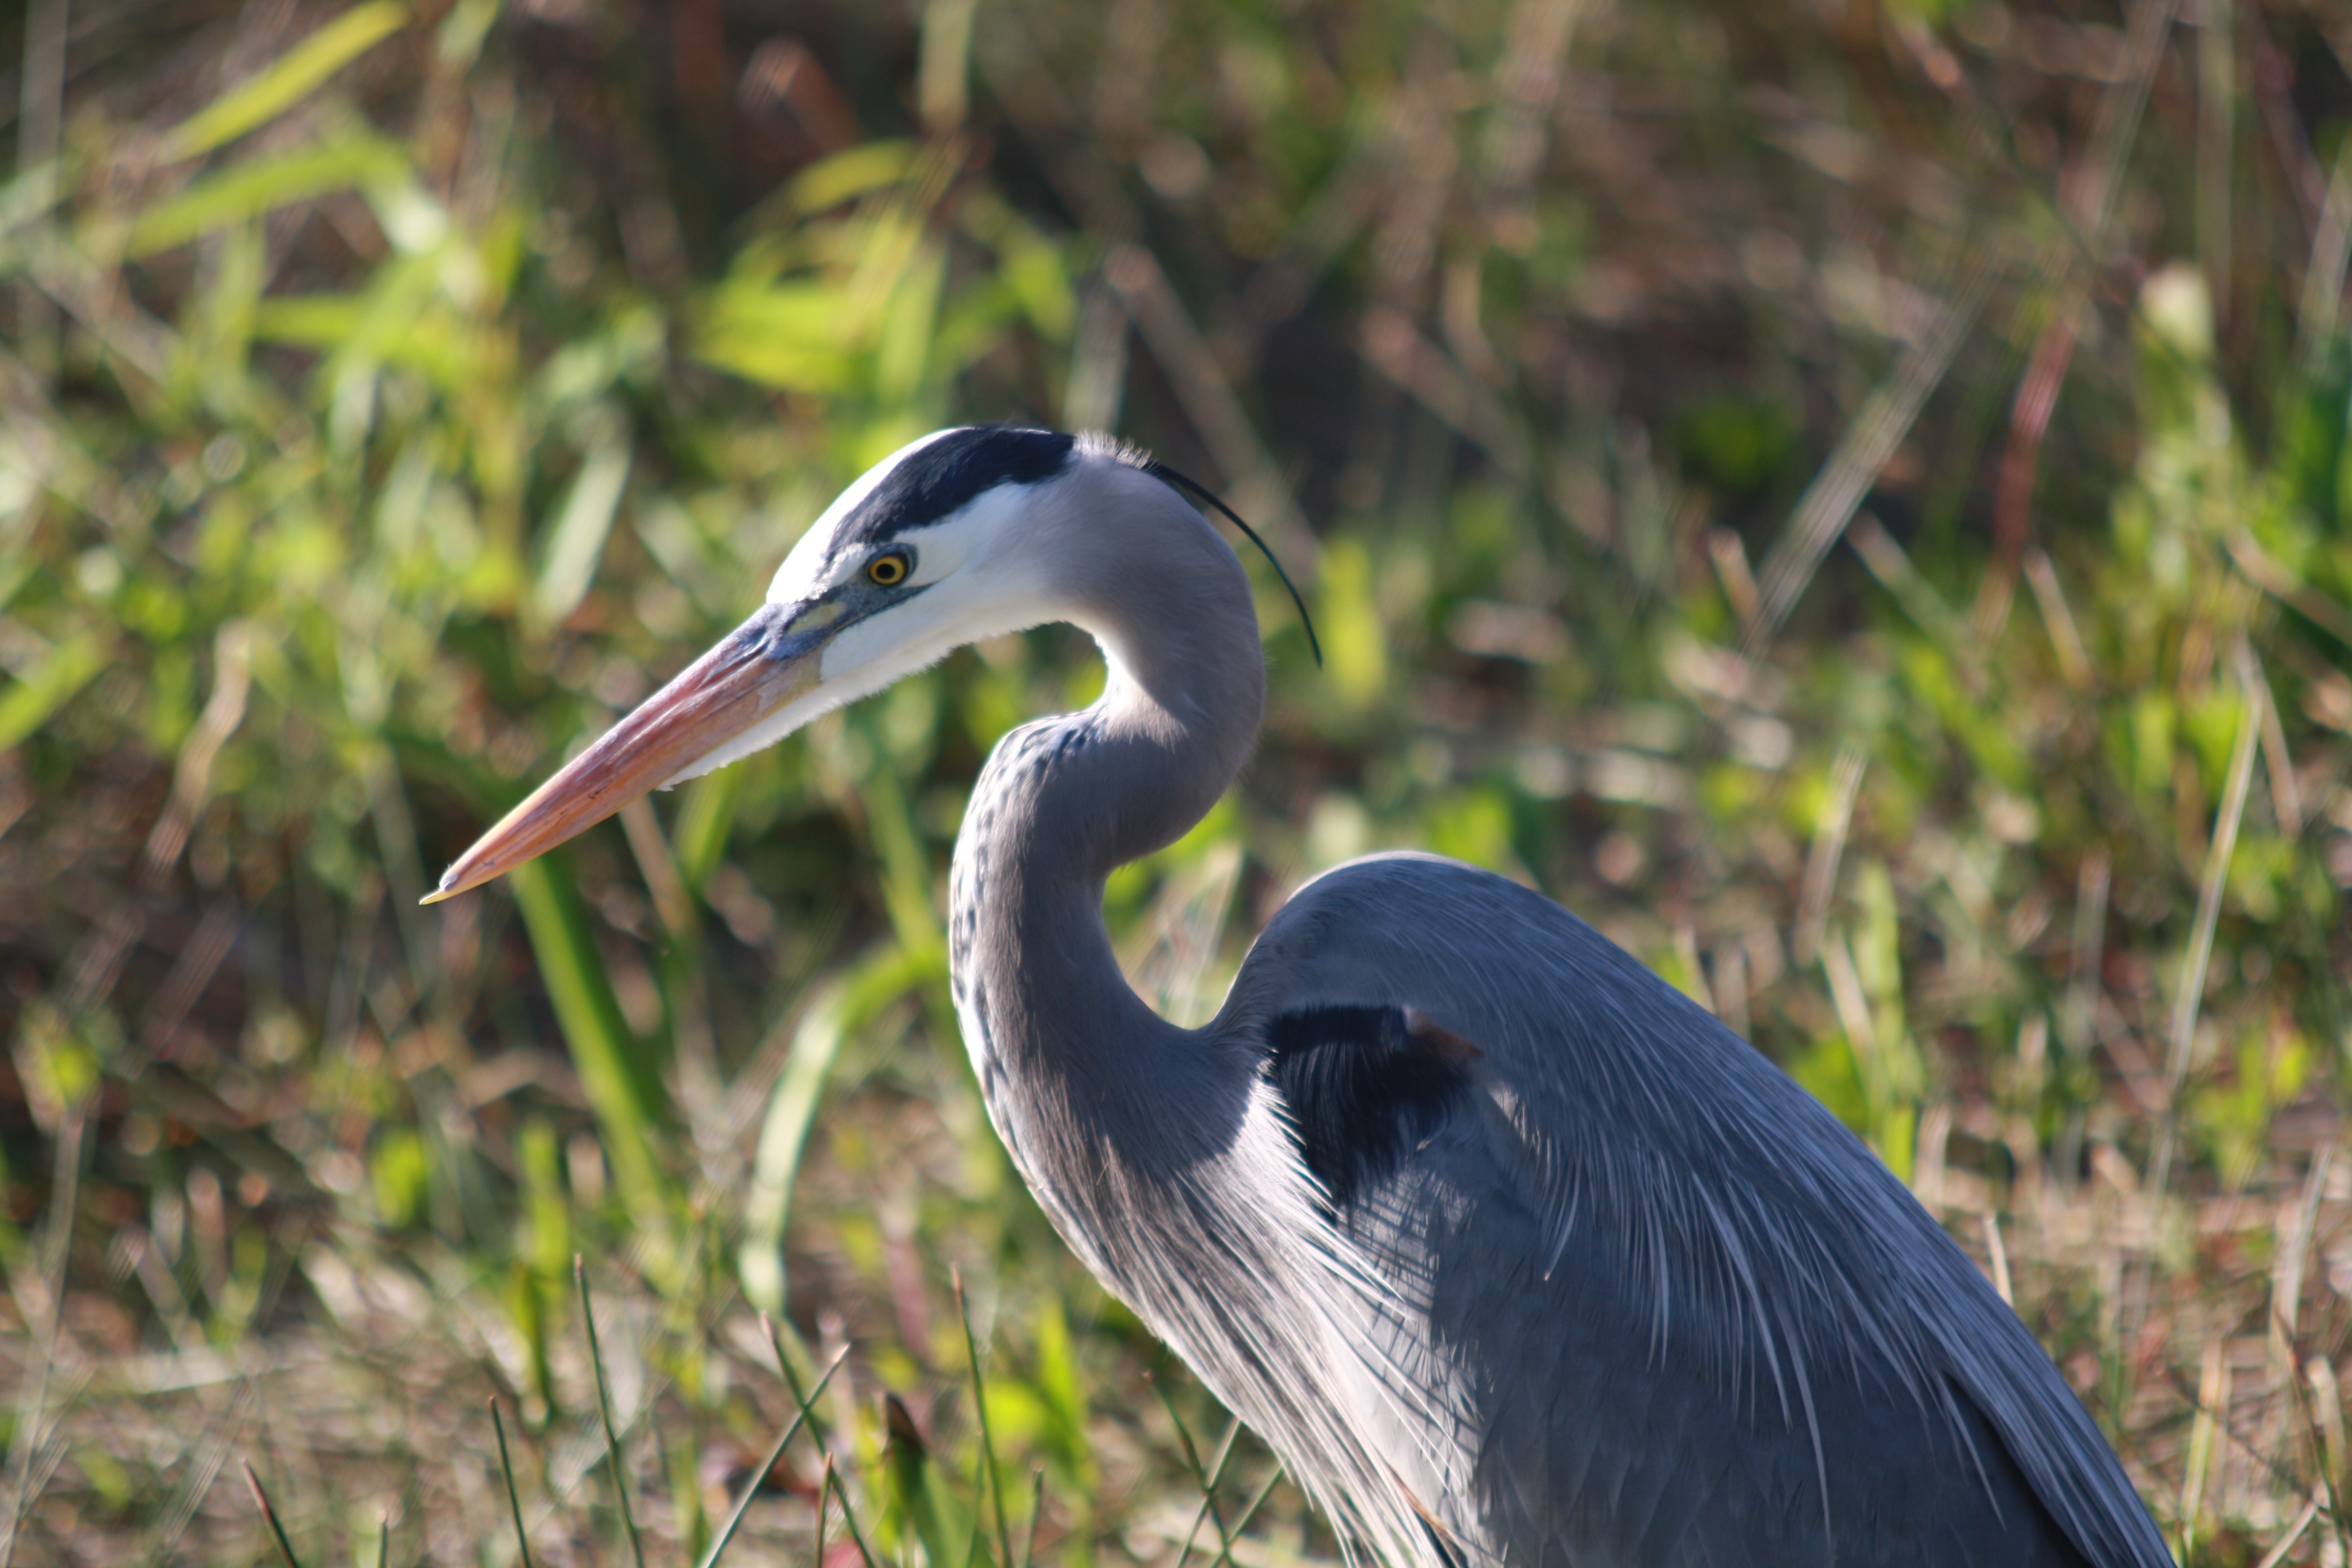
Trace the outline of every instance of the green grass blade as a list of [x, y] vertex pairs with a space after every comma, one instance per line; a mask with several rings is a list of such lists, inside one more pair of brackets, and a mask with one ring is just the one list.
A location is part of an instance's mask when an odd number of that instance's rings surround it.
[[1195, 1462], [1194, 1474], [1202, 1492], [1202, 1501], [1180, 1551], [1176, 1568], [1183, 1568], [1203, 1521], [1213, 1521], [1219, 1534], [1221, 1556], [1230, 1550], [1232, 1536], [1215, 1502], [1216, 1489], [1222, 1483], [1234, 1455], [1242, 1428], [1242, 1422], [1237, 1417], [1233, 1420], [1220, 1447], [1214, 1464], [1204, 1472]]
[[[697, 1567], [715, 1568], [741, 1522], [761, 1485], [804, 1425], [813, 1426], [811, 1407], [846, 1357], [845, 1346], [824, 1371], [807, 1397], [803, 1399], [790, 1374], [788, 1363], [784, 1363], [796, 1406], [795, 1413], [752, 1473], [719, 1533]], [[825, 1496], [820, 1487], [819, 1559], [822, 1563], [822, 1519]]]
[[699, 893], [725, 849], [745, 780], [750, 776], [750, 769], [732, 765], [702, 776], [686, 786], [672, 834], [673, 851], [681, 875], [690, 890]]
[[1206, 1486], [1206, 1471], [1200, 1459], [1196, 1445], [1187, 1425], [1176, 1409], [1158, 1377], [1147, 1372], [1144, 1381], [1152, 1390], [1175, 1429], [1189, 1473], [1197, 1485]]
[[840, 1500], [843, 1521], [860, 1556], [864, 1568], [879, 1568], [877, 1561], [867, 1544], [856, 1519], [854, 1510], [832, 1458], [829, 1454], [826, 1460], [825, 1479]]
[[[814, 1402], [824, 1380], [820, 1379], [817, 1387], [804, 1394], [786, 1347], [782, 1329], [777, 1318], [763, 1310], [760, 1315], [762, 1330], [776, 1358], [780, 1373], [802, 1414], [807, 1418], [816, 1440], [822, 1445], [829, 1441], [826, 1425], [814, 1414]], [[830, 1366], [838, 1366], [847, 1352], [845, 1345]]]
[[249, 326], [253, 340], [324, 351], [341, 346], [356, 333], [363, 316], [365, 300], [353, 295], [320, 293], [273, 297], [255, 302]]
[[531, 1560], [502, 1417], [498, 1402], [494, 1396], [488, 1403], [496, 1434], [502, 1475], [516, 1533], [521, 1568], [531, 1568]]
[[1044, 1431], [1077, 1481], [1082, 1495], [1087, 1495], [1097, 1473], [1088, 1430], [1088, 1410], [1074, 1339], [1062, 1300], [1050, 1295], [1038, 1302], [1032, 1323], [1034, 1365], [1032, 1387], [1042, 1398], [1048, 1417]]
[[284, 206], [346, 190], [394, 183], [410, 172], [409, 159], [400, 145], [379, 137], [362, 135], [272, 158], [249, 162], [193, 184], [178, 195], [146, 211], [131, 226], [124, 243], [125, 255], [137, 258], [182, 245], [200, 236]]
[[1021, 1568], [1034, 1568], [1034, 1553], [1042, 1524], [1045, 1475], [1044, 1467], [1038, 1466], [1033, 1473], [1033, 1500], [1031, 1529], [1023, 1556]]
[[635, 1568], [645, 1568], [645, 1557], [638, 1528], [635, 1520], [623, 1465], [620, 1439], [612, 1413], [609, 1384], [593, 1310], [593, 1300], [581, 1256], [573, 1256], [573, 1272], [583, 1309], [594, 1377], [598, 1411], [607, 1445], [606, 1458]]
[[781, 1251], [789, 1219], [793, 1190], [804, 1144], [829, 1072], [845, 1038], [909, 989], [936, 976], [944, 967], [943, 952], [934, 944], [917, 949], [892, 947], [867, 955], [846, 977], [831, 984], [811, 1005], [794, 1036], [789, 1064], [779, 1079], [762, 1125], [744, 1206], [744, 1233], [738, 1258], [739, 1275], [747, 1297], [763, 1311], [782, 1312], [785, 1289]]
[[0, 241], [7, 240], [54, 214], [67, 195], [55, 162], [46, 161], [18, 170], [12, 177], [0, 182]]
[[167, 162], [194, 157], [244, 135], [286, 112], [347, 64], [407, 24], [410, 12], [395, 0], [369, 0], [315, 30], [260, 74], [183, 121], [166, 138], [163, 156]]
[[672, 1530], [681, 1550], [681, 1561], [691, 1561], [709, 1540], [699, 1479], [701, 1434], [691, 1422], [675, 1428], [660, 1425], [651, 1426], [657, 1468], [667, 1477], [672, 1510]]
[[517, 868], [509, 877], [551, 999], [614, 1167], [615, 1180], [634, 1220], [667, 1229], [672, 1205], [670, 1186], [654, 1143], [656, 1129], [667, 1123], [667, 1100], [643, 1049], [629, 1029], [612, 991], [569, 878], [561, 868], [543, 858]]
[[26, 677], [0, 693], [0, 752], [14, 748], [41, 727], [66, 702], [108, 666], [107, 641], [95, 632], [83, 632], [56, 645]]
[[978, 1427], [988, 1496], [996, 1516], [1000, 1553], [997, 1561], [1007, 1568], [1012, 1564], [1011, 1531], [1001, 1483], [1001, 1473], [987, 1413], [986, 1386], [961, 1269], [952, 1270], [951, 1279], [966, 1344], [975, 1399], [975, 1417]]
[[250, 1461], [240, 1461], [247, 1484], [264, 1517], [281, 1560], [288, 1568], [300, 1568], [300, 1564], [278, 1513], [268, 1496]]
[[875, 140], [834, 154], [801, 171], [785, 189], [786, 200], [793, 208], [803, 213], [819, 213], [905, 180], [913, 169], [919, 144], [909, 139]]
[[[825, 1441], [825, 1426], [814, 1413], [814, 1403], [835, 1371], [846, 1361], [847, 1346], [838, 1352], [814, 1387], [803, 1393], [784, 1348], [782, 1336], [774, 1319], [763, 1313], [762, 1321], [780, 1368], [800, 1413], [820, 1442]], [[828, 1488], [840, 1497], [844, 1521], [866, 1568], [876, 1568], [876, 1562], [857, 1524], [850, 1500], [835, 1470], [833, 1454], [828, 1449], [824, 1460], [824, 1476], [820, 1493]]]
[[967, 1521], [960, 1532], [952, 1510], [938, 1487], [939, 1468], [910, 1413], [897, 1394], [886, 1393], [883, 1403], [885, 1418], [885, 1474], [888, 1482], [892, 1512], [898, 1517], [896, 1532], [902, 1560], [908, 1558], [909, 1542], [919, 1542], [927, 1563], [946, 1568], [959, 1561], [952, 1543], [960, 1534], [968, 1558], [975, 1543], [977, 1521]]
[[1225, 1543], [1210, 1568], [1231, 1568], [1233, 1542], [1242, 1535], [1286, 1473], [1278, 1462], [1265, 1482], [1252, 1498], [1226, 1536]]
[[935, 875], [927, 847], [888, 752], [866, 719], [866, 729], [876, 760], [860, 782], [859, 792], [870, 843], [881, 861], [884, 901], [901, 947], [913, 952], [936, 945], [941, 941], [940, 922], [932, 902]]
[[631, 470], [633, 453], [624, 428], [613, 432], [587, 456], [570, 489], [549, 533], [544, 560], [528, 602], [528, 623], [542, 632], [565, 621], [584, 599], [604, 553]]

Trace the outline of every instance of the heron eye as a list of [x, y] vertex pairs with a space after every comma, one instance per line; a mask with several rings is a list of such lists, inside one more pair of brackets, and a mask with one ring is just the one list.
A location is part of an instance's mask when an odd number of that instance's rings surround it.
[[907, 555], [894, 552], [877, 557], [868, 564], [867, 573], [870, 580], [878, 585], [894, 586], [904, 581], [908, 574], [909, 563]]

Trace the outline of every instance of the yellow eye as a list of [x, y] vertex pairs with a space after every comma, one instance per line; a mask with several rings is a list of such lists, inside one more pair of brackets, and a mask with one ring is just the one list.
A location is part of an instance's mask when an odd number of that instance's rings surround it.
[[877, 557], [869, 563], [867, 570], [868, 578], [877, 584], [887, 587], [896, 585], [906, 580], [909, 568], [908, 558], [902, 553], [894, 552]]

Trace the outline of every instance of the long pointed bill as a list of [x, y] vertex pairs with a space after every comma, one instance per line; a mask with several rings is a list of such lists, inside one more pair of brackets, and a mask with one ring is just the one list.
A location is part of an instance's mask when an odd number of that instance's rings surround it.
[[798, 616], [801, 626], [791, 627], [783, 606], [766, 606], [654, 694], [513, 809], [453, 863], [425, 903], [434, 903], [478, 887], [578, 835], [662, 784], [818, 684], [821, 649], [840, 628], [834, 606], [819, 605]]

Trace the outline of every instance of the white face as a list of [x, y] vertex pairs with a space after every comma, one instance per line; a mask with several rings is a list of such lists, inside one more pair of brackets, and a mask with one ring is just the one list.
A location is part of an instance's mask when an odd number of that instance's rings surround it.
[[802, 535], [774, 574], [765, 598], [768, 604], [795, 604], [839, 579], [842, 572], [861, 569], [859, 562], [834, 559], [844, 526], [892, 473], [911, 457], [954, 433], [950, 428], [931, 433], [906, 445], [866, 471], [838, 495]]
[[[1041, 491], [1054, 482], [998, 484], [936, 521], [901, 529], [879, 543], [854, 538], [860, 508], [900, 463], [954, 431], [941, 431], [904, 447], [845, 490], [797, 542], [772, 579], [765, 602], [789, 610], [803, 605], [793, 626], [814, 628], [855, 616], [818, 654], [818, 685], [681, 770], [667, 784], [681, 783], [772, 745], [827, 711], [872, 694], [970, 643], [1066, 617], [1037, 551], [1022, 543]], [[873, 574], [876, 561], [895, 554], [906, 563], [904, 579], [882, 587]]]
[[1047, 533], [1076, 447], [1068, 436], [991, 427], [940, 433], [906, 447], [853, 485], [808, 531], [776, 574], [765, 605], [544, 783], [449, 867], [432, 899], [456, 896], [568, 839], [656, 787], [693, 777], [772, 743], [820, 715], [936, 661], [957, 646], [1068, 616], [1054, 580], [1058, 556]]

